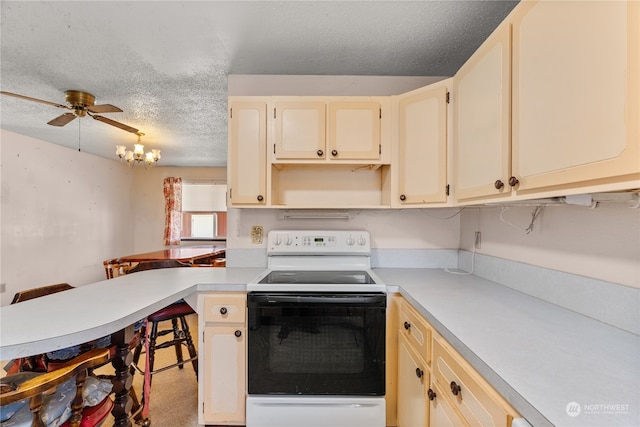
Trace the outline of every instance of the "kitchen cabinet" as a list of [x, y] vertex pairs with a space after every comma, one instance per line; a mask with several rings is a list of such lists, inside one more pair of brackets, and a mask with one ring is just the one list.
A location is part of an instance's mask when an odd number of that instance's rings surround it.
[[427, 427], [429, 418], [428, 411], [429, 407], [427, 393], [430, 381], [430, 370], [429, 363], [431, 359], [431, 326], [405, 301], [401, 299], [398, 321], [398, 336], [397, 403], [397, 427]]
[[394, 100], [394, 108], [397, 112], [398, 141], [397, 146], [397, 160], [394, 165], [398, 175], [398, 189], [394, 199], [400, 207], [422, 207], [431, 203], [446, 202], [448, 194], [447, 156], [448, 140], [448, 107], [451, 79], [447, 80], [397, 96]]
[[513, 12], [513, 174], [518, 180], [517, 193], [528, 193], [542, 189], [573, 189], [596, 184], [622, 183], [640, 178], [640, 33], [640, 3], [635, 1], [569, 2], [532, 1], [521, 3]]
[[[438, 334], [434, 334], [433, 340], [432, 383], [436, 386], [430, 390], [435, 396], [431, 403], [431, 407], [437, 410], [435, 417], [439, 420], [454, 420], [453, 425], [472, 425], [502, 427], [510, 427], [513, 419], [520, 416], [491, 386], [486, 380], [479, 375], [471, 365]], [[454, 414], [458, 416], [459, 421], [455, 422]], [[447, 403], [452, 408], [447, 408]], [[436, 408], [439, 404], [442, 408]]]
[[404, 336], [400, 336], [398, 343], [398, 376], [397, 407], [397, 421], [398, 427], [427, 427], [428, 423], [428, 408], [427, 391], [430, 375], [429, 370], [422, 358], [418, 355], [408, 342]]
[[273, 145], [269, 172], [270, 206], [278, 208], [371, 208], [390, 207], [391, 172], [390, 167], [390, 97], [273, 97]]
[[245, 206], [250, 207], [264, 206], [267, 201], [267, 180], [266, 171], [267, 122], [266, 115], [268, 98], [252, 97], [248, 99], [229, 97], [228, 137], [228, 162], [227, 169], [228, 183], [228, 206], [233, 207]]
[[444, 396], [444, 393], [437, 384], [432, 384], [432, 388], [428, 389], [428, 396], [430, 403], [429, 413], [430, 413], [429, 425], [433, 427], [452, 427], [469, 426], [465, 419], [459, 413], [449, 402]]
[[200, 407], [199, 424], [236, 425], [245, 425], [246, 377], [246, 294], [242, 293], [219, 294], [205, 294], [200, 296], [202, 309], [202, 333], [199, 347], [200, 359], [199, 371], [201, 376], [199, 383], [199, 403]]
[[460, 69], [453, 78], [454, 84], [453, 94], [455, 133], [454, 141], [455, 169], [454, 193], [457, 200], [466, 200], [483, 197], [497, 197], [510, 195], [511, 159], [510, 121], [511, 83], [510, 79], [511, 53], [511, 26], [507, 19], [500, 25]]
[[502, 396], [440, 335], [432, 327], [404, 298], [399, 296], [394, 298], [398, 306], [397, 369], [397, 427], [431, 426], [435, 427], [480, 425], [478, 426], [510, 427], [513, 419], [520, 416]]
[[375, 98], [361, 97], [342, 99], [307, 97], [292, 98], [288, 97], [275, 97], [273, 102], [274, 138], [273, 151], [274, 161], [291, 160], [314, 160], [318, 161], [331, 160], [363, 160], [379, 162], [382, 152], [381, 128], [383, 103]]

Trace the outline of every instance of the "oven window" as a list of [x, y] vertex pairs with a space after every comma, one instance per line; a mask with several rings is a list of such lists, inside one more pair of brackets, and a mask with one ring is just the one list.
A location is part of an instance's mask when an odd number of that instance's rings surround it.
[[385, 319], [386, 297], [384, 293], [366, 294], [344, 294], [322, 295], [314, 294], [250, 293], [248, 298], [249, 312], [249, 335], [248, 339], [249, 367], [249, 394], [260, 394], [384, 395]]

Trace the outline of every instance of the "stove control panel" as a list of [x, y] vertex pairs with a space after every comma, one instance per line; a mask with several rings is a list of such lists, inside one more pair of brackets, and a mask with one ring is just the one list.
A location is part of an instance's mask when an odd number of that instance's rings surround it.
[[371, 249], [370, 242], [370, 236], [367, 231], [355, 230], [273, 230], [268, 233], [267, 242], [267, 252], [271, 255], [284, 255], [289, 254], [293, 255], [342, 254], [369, 254]]

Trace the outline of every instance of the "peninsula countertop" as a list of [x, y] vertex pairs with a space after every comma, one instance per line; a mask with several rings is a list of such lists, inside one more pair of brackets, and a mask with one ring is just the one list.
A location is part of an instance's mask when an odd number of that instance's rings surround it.
[[[640, 337], [487, 280], [471, 275], [454, 275], [438, 269], [404, 269], [374, 269], [374, 273], [385, 283], [390, 292], [399, 292], [533, 425], [590, 426], [640, 426]], [[91, 340], [117, 331], [177, 300], [202, 292], [245, 291], [247, 284], [264, 272], [264, 268], [174, 268], [145, 271], [95, 283], [45, 297], [2, 308], [0, 312], [0, 360], [50, 351]], [[578, 416], [570, 416], [567, 406], [572, 404], [578, 404], [583, 410]]]

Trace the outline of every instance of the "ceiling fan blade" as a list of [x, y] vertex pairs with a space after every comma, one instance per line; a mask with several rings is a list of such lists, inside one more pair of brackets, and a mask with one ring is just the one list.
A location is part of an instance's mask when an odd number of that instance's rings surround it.
[[0, 94], [14, 97], [26, 100], [45, 104], [53, 106], [60, 108], [71, 109], [69, 106], [52, 102], [39, 99], [26, 96], [13, 93], [10, 92], [0, 91]]
[[72, 113], [65, 113], [48, 122], [47, 124], [54, 126], [58, 126], [59, 127], [64, 126], [76, 118], [76, 115]]
[[100, 105], [96, 105], [88, 107], [87, 106], [87, 110], [93, 113], [104, 113], [117, 112], [121, 112], [123, 111], [119, 108], [110, 104], [104, 104]]
[[103, 117], [102, 116], [94, 115], [89, 114], [91, 117], [97, 120], [119, 128], [128, 132], [133, 133], [137, 133], [138, 129], [132, 127], [122, 123]]

